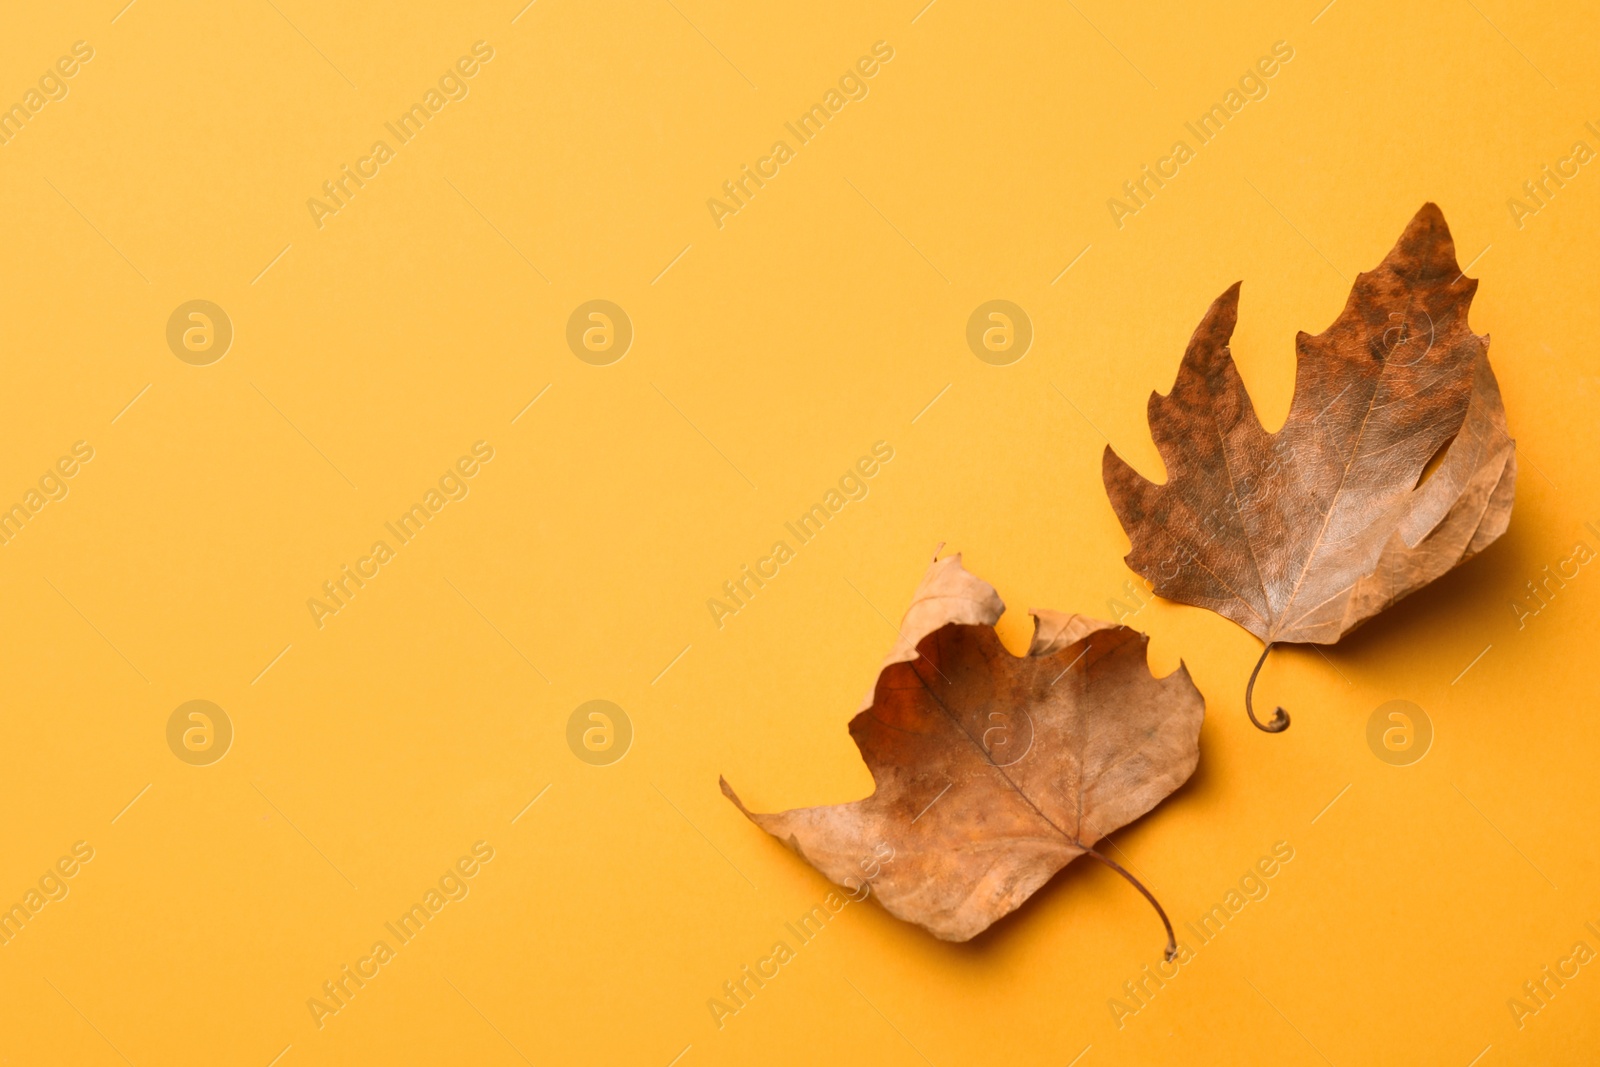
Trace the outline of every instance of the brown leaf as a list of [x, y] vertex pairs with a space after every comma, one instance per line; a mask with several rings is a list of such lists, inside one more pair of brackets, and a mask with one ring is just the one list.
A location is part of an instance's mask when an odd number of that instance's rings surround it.
[[887, 911], [950, 941], [968, 940], [1017, 907], [1066, 864], [1088, 851], [1132, 880], [1132, 876], [1091, 847], [1101, 838], [1146, 813], [1190, 777], [1196, 766], [1204, 701], [1182, 666], [1164, 679], [1153, 678], [1145, 659], [1147, 638], [1134, 630], [1081, 616], [1035, 610], [1035, 634], [1027, 656], [1014, 656], [1002, 646], [993, 627], [1005, 607], [993, 588], [961, 567], [960, 554], [933, 562], [920, 584], [874, 689], [848, 728], [875, 780], [875, 793], [857, 802], [767, 814], [749, 812], [724, 780], [722, 790], [753, 822], [784, 842], [832, 881], [856, 891], [865, 879]]
[[1216, 299], [1192, 337], [1170, 395], [1152, 394], [1147, 408], [1151, 432], [1169, 473], [1165, 484], [1150, 483], [1107, 447], [1102, 474], [1112, 504], [1133, 546], [1125, 561], [1164, 597], [1210, 609], [1239, 623], [1270, 646], [1283, 642], [1331, 644], [1365, 620], [1474, 555], [1505, 531], [1511, 511], [1517, 461], [1484, 337], [1470, 331], [1467, 312], [1478, 282], [1462, 275], [1442, 212], [1426, 203], [1376, 270], [1358, 275], [1344, 310], [1324, 334], [1297, 336], [1297, 377], [1289, 415], [1277, 434], [1264, 432], [1227, 348], [1236, 320], [1239, 283]]

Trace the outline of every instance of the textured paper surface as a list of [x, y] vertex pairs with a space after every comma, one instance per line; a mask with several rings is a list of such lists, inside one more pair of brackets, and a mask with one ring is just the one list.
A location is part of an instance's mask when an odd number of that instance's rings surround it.
[[[1600, 974], [1572, 962], [1577, 941], [1599, 952], [1600, 868], [1590, 823], [1600, 801], [1591, 669], [1600, 527], [1595, 427], [1600, 28], [1582, 5], [1258, 3], [1195, 10], [1103, 3], [730, 5], [700, 0], [369, 5], [70, 0], [7, 6], [0, 23], [0, 105], [24, 107], [0, 144], [0, 506], [39, 504], [0, 549], [0, 676], [4, 681], [0, 906], [41, 904], [0, 949], [0, 1061], [18, 1064], [751, 1064], [1471, 1064], [1577, 1064], [1600, 1042]], [[1260, 643], [1226, 618], [1154, 599], [1122, 562], [1129, 547], [1099, 481], [1107, 443], [1148, 478], [1163, 476], [1144, 411], [1216, 294], [1245, 279], [1233, 354], [1268, 431], [1289, 409], [1295, 330], [1320, 330], [1424, 201], [1440, 204], [1477, 291], [1469, 323], [1491, 346], [1520, 469], [1515, 515], [1502, 539], [1329, 649], [1274, 649], [1255, 696], [1295, 715], [1281, 737], [1253, 730], [1239, 703]], [[1163, 980], [1151, 909], [1115, 874], [1079, 863], [972, 944], [952, 946], [853, 900], [804, 942], [790, 932], [832, 889], [720, 796], [723, 773], [755, 811], [858, 800], [872, 785], [846, 731], [934, 545], [943, 540], [1008, 599], [1000, 636], [1021, 655], [1033, 605], [1115, 619], [1149, 633], [1155, 673], [1185, 663], [1208, 702], [1197, 775], [1159, 811], [1111, 839], [1171, 912], [1191, 957]], [[198, 299], [227, 314], [206, 324], [174, 313]]]

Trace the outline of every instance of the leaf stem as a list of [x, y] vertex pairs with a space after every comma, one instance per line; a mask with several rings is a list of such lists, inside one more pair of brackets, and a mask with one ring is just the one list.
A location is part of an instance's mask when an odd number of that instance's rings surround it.
[[1287, 729], [1290, 724], [1290, 719], [1287, 712], [1281, 706], [1276, 708], [1273, 719], [1269, 722], [1264, 724], [1257, 718], [1253, 709], [1252, 699], [1253, 687], [1270, 651], [1274, 646], [1274, 642], [1268, 642], [1252, 672], [1245, 693], [1245, 704], [1250, 721], [1260, 730], [1271, 733], [1278, 733]]
[[1087, 853], [1122, 876], [1142, 894], [1155, 909], [1165, 927], [1167, 935], [1167, 943], [1165, 951], [1165, 960], [1169, 962], [1177, 956], [1177, 947], [1173, 928], [1163, 908], [1150, 891], [1128, 871], [1113, 860], [1089, 846], [1084, 846]]

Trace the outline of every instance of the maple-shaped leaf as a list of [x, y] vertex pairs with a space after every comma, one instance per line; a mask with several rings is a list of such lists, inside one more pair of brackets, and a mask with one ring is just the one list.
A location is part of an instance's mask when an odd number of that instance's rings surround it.
[[[1171, 393], [1152, 395], [1147, 407], [1151, 433], [1167, 469], [1167, 482], [1157, 485], [1141, 476], [1108, 446], [1103, 456], [1103, 482], [1133, 548], [1125, 559], [1162, 597], [1210, 609], [1242, 625], [1267, 645], [1288, 642], [1332, 644], [1357, 625], [1484, 549], [1507, 528], [1516, 473], [1515, 450], [1487, 353], [1489, 338], [1472, 333], [1467, 313], [1478, 282], [1463, 275], [1441, 210], [1425, 203], [1377, 269], [1359, 275], [1340, 317], [1321, 335], [1298, 334], [1296, 383], [1288, 417], [1277, 434], [1263, 430], [1227, 347], [1237, 318], [1238, 283], [1215, 300], [1190, 340]], [[1260, 660], [1246, 690], [1246, 709], [1257, 726], [1276, 732], [1289, 725], [1283, 708], [1264, 726], [1249, 703]]]
[[1147, 637], [1131, 629], [1077, 615], [1034, 610], [1035, 632], [1027, 656], [1015, 656], [1002, 645], [993, 627], [1005, 608], [993, 587], [963, 569], [959, 554], [931, 563], [901, 624], [900, 637], [849, 730], [876, 783], [872, 796], [850, 803], [763, 814], [748, 811], [724, 779], [721, 789], [753, 822], [782, 841], [836, 884], [858, 891], [865, 882], [887, 911], [948, 941], [966, 941], [1012, 911], [1070, 861], [1088, 853], [1127, 877], [1156, 907], [1167, 927], [1169, 956], [1175, 949], [1171, 927], [1156, 901], [1128, 872], [1093, 847], [1102, 837], [1147, 813], [1189, 778], [1196, 766], [1204, 701], [1182, 666], [1165, 678], [1154, 678], [1146, 662]]

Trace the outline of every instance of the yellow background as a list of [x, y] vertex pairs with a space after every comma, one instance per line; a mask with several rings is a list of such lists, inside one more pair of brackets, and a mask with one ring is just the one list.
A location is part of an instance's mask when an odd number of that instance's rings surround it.
[[[0, 36], [0, 103], [18, 100], [79, 39], [96, 55], [1, 153], [0, 504], [17, 502], [78, 439], [96, 455], [0, 554], [0, 675], [4, 688], [0, 905], [19, 899], [79, 839], [96, 855], [0, 954], [0, 1064], [780, 1064], [1578, 1064], [1600, 1040], [1600, 966], [1590, 964], [1519, 1030], [1506, 1002], [1600, 923], [1593, 634], [1600, 579], [1587, 567], [1521, 629], [1510, 602], [1597, 524], [1597, 163], [1517, 228], [1506, 202], [1600, 123], [1599, 26], [1588, 9], [1490, 0], [1209, 5], [899, 3], [717, 4], [706, 0], [350, 5], [281, 0], [7, 4]], [[1268, 426], [1288, 409], [1295, 330], [1321, 331], [1424, 200], [1439, 202], [1480, 288], [1472, 325], [1486, 333], [1522, 462], [1511, 530], [1486, 553], [1329, 650], [1275, 651], [1257, 693], [1295, 715], [1281, 737], [1249, 727], [1241, 690], [1260, 645], [1230, 621], [1190, 607], [1154, 602], [1134, 616], [1162, 674], [1184, 660], [1209, 703], [1196, 779], [1114, 842], [1182, 925], [1213, 905], [1279, 840], [1296, 858], [1120, 1030], [1107, 1003], [1159, 955], [1160, 927], [1146, 903], [1110, 872], [1078, 863], [979, 941], [944, 945], [868, 903], [848, 909], [720, 1030], [705, 1004], [827, 892], [819, 875], [750, 824], [717, 791], [723, 773], [757, 811], [859, 798], [871, 782], [844, 730], [936, 542], [959, 552], [1011, 605], [1001, 633], [1020, 651], [1030, 605], [1103, 615], [1131, 573], [1098, 473], [1105, 440], [1157, 477], [1144, 398], [1170, 387], [1186, 338], [1217, 293], [1245, 279], [1235, 358]], [[880, 438], [896, 450], [871, 487], [719, 631], [704, 604]], [[496, 449], [470, 488], [320, 630], [305, 605], [479, 439]], [[881, 39], [895, 50], [869, 87], [720, 230], [705, 205]], [[307, 1003], [479, 839], [496, 858], [320, 1030]], [[496, 57], [320, 230], [305, 205], [479, 39]], [[1140, 213], [1116, 227], [1105, 204], [1282, 39], [1295, 57]], [[972, 308], [1000, 297], [1027, 309], [1037, 337], [1020, 363], [980, 363], [963, 339]], [[1387, 766], [1366, 745], [1367, 716], [1389, 699], [1412, 700], [1432, 718], [1433, 750], [1410, 767]], [[591, 367], [566, 348], [567, 315], [594, 297], [625, 307], [636, 337], [620, 363]], [[167, 350], [167, 316], [197, 297], [225, 307], [237, 335], [222, 361], [196, 368]], [[220, 763], [189, 767], [166, 747], [167, 717], [191, 698], [217, 702], [237, 733]], [[620, 763], [589, 767], [566, 747], [567, 716], [591, 698], [624, 707], [636, 736]]]

